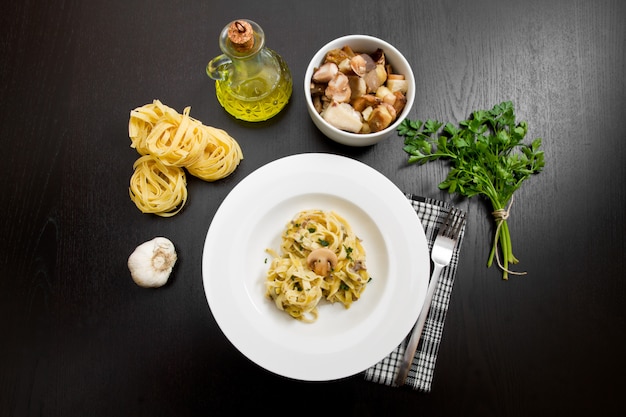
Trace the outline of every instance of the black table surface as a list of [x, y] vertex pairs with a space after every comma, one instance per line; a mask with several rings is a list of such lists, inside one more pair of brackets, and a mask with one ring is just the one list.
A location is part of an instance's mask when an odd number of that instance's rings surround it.
[[[624, 308], [625, 289], [626, 111], [626, 3], [621, 1], [423, 1], [297, 2], [278, 1], [70, 1], [56, 2], [12, 2], [3, 6], [0, 21], [0, 143], [3, 156], [0, 178], [3, 218], [0, 228], [0, 416], [139, 416], [228, 415], [245, 412], [274, 411], [280, 414], [482, 416], [577, 415], [617, 415], [624, 411], [626, 314]], [[296, 381], [271, 373], [246, 358], [225, 337], [213, 317], [204, 294], [201, 267], [204, 238], [221, 201], [244, 177], [271, 160], [304, 152], [326, 152], [357, 159], [381, 172], [403, 191], [450, 202], [468, 211], [467, 230], [430, 394], [368, 382], [360, 374], [328, 382]], [[505, 100], [514, 102], [518, 119], [529, 122], [528, 140], [541, 136], [547, 167], [518, 190], [509, 221], [515, 253], [527, 275], [502, 280], [499, 269], [485, 267], [494, 227], [485, 199], [459, 199], [437, 189], [449, 169], [443, 162], [408, 166], [399, 135], [369, 148], [349, 148], [328, 140], [314, 126], [305, 109], [303, 78], [307, 63], [318, 47], [339, 36], [358, 33], [384, 38], [405, 54], [415, 72], [417, 96], [410, 117], [458, 121]], [[131, 148], [127, 128], [130, 110], [155, 99], [180, 111], [190, 105], [192, 117], [227, 131], [240, 142], [245, 158], [232, 176], [212, 184], [189, 177], [189, 200], [183, 211], [170, 219], [141, 213], [129, 199], [128, 186], [137, 152]], [[291, 103], [276, 118], [261, 124], [240, 123], [224, 112], [216, 100], [214, 84], [205, 73], [206, 62], [220, 53], [217, 40], [222, 26], [237, 18], [250, 18], [264, 27], [267, 45], [285, 58], [295, 79]], [[160, 289], [143, 289], [132, 282], [126, 263], [135, 246], [157, 235], [172, 239], [180, 255], [170, 282]]]

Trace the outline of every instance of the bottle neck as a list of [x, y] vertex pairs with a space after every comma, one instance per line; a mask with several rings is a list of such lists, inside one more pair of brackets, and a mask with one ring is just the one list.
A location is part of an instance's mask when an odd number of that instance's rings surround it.
[[223, 29], [220, 35], [219, 44], [222, 51], [233, 60], [238, 59], [247, 59], [259, 53], [265, 46], [265, 39], [263, 30], [259, 25], [252, 21], [244, 19], [240, 19], [232, 22]]

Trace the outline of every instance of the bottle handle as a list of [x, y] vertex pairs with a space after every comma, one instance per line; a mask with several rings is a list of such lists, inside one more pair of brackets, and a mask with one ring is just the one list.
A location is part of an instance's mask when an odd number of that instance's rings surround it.
[[211, 78], [215, 80], [225, 80], [228, 76], [230, 72], [230, 64], [232, 64], [232, 60], [227, 56], [223, 54], [212, 59], [207, 65], [206, 69], [207, 75]]

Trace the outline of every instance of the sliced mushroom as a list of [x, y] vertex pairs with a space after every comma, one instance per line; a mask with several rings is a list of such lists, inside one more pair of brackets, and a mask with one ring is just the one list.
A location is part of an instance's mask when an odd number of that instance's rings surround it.
[[399, 91], [403, 93], [405, 95], [408, 89], [408, 81], [404, 79], [393, 79], [389, 78], [386, 84], [389, 89], [393, 92]]
[[[371, 106], [369, 106], [367, 107], [361, 111], [362, 116], [364, 121], [369, 121], [369, 120], [373, 111], [373, 107]], [[369, 126], [367, 123], [364, 123], [364, 126], [367, 126], [367, 130], [370, 131]], [[362, 131], [360, 132], [363, 132], [363, 128]]]
[[372, 132], [377, 132], [382, 130], [386, 128], [394, 121], [396, 117], [396, 113], [394, 108], [390, 105], [383, 102], [376, 107], [373, 111], [368, 121], [369, 126]]
[[307, 258], [307, 264], [315, 273], [319, 275], [326, 276], [336, 267], [338, 260], [337, 256], [334, 252], [327, 248], [319, 248], [312, 251]]
[[310, 88], [310, 92], [312, 96], [323, 95], [326, 87], [326, 85], [321, 83], [313, 83], [312, 81]]
[[361, 270], [367, 270], [365, 263], [363, 260], [357, 260], [354, 264], [353, 268], [351, 269], [355, 272], [357, 272]]
[[323, 105], [321, 95], [314, 95], [312, 99], [314, 107], [317, 112], [317, 113], [321, 113], [323, 109]]
[[356, 54], [349, 45], [345, 45], [341, 50], [350, 58], [351, 58], [356, 55]]
[[333, 101], [326, 96], [327, 95], [321, 95], [323, 96], [319, 96], [320, 100], [320, 107], [319, 109], [316, 105], [317, 112], [321, 114], [330, 104]]
[[350, 65], [355, 74], [362, 76], [376, 68], [376, 62], [367, 54], [360, 54], [354, 56], [350, 61]]
[[[395, 102], [397, 98], [395, 94], [389, 94], [385, 96], [382, 101], [392, 106], [394, 106]], [[395, 111], [395, 106], [394, 109]], [[397, 111], [396, 112], [397, 114]]]
[[333, 101], [325, 108], [321, 114], [323, 119], [336, 128], [350, 132], [357, 133], [361, 130], [362, 126], [361, 114], [350, 105], [347, 103], [338, 103]]
[[344, 73], [337, 72], [333, 78], [328, 82], [328, 85], [325, 91], [325, 95], [335, 101], [340, 103], [349, 101], [351, 96], [351, 91], [348, 78]]
[[387, 78], [387, 73], [384, 66], [378, 64], [374, 69], [368, 72], [364, 75], [364, 79], [366, 83], [368, 93], [374, 93], [380, 86], [384, 84]]
[[[386, 87], [387, 86], [383, 85], [376, 90], [375, 95], [380, 99], [384, 101], [386, 96], [391, 95], [393, 96], [393, 92]], [[389, 103], [392, 104], [392, 103], [393, 102]]]
[[352, 75], [354, 74], [352, 69], [350, 65], [350, 59], [346, 58], [338, 64], [338, 67], [339, 71], [347, 75]]
[[380, 103], [380, 99], [373, 95], [369, 94], [364, 94], [351, 101], [351, 104], [356, 111], [362, 112], [366, 108], [371, 106], [374, 107]]
[[351, 75], [353, 76], [348, 76], [350, 89], [351, 89], [351, 101], [366, 94], [366, 86], [365, 82], [362, 78], [355, 75]]
[[327, 83], [337, 74], [339, 70], [337, 65], [333, 62], [327, 62], [318, 68], [313, 74], [312, 79], [315, 83]]
[[384, 52], [381, 48], [379, 48], [370, 55], [372, 59], [377, 65], [381, 65], [385, 66], [386, 62]]
[[388, 75], [387, 76], [388, 80], [404, 80], [405, 78], [405, 76], [401, 74], [395, 74], [391, 72], [391, 68], [390, 66], [386, 66]]
[[393, 94], [397, 97], [392, 105], [396, 111], [396, 115], [399, 115], [402, 111], [407, 103], [407, 99], [405, 95], [401, 92], [397, 91]]
[[335, 49], [331, 50], [326, 54], [325, 58], [325, 62], [332, 62], [338, 65], [345, 59], [350, 59], [354, 54], [344, 48], [342, 49]]

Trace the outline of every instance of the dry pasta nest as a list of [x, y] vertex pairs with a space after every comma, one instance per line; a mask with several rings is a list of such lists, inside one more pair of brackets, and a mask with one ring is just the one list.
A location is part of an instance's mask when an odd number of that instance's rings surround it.
[[187, 199], [185, 170], [191, 175], [206, 181], [216, 181], [231, 174], [243, 158], [243, 154], [237, 141], [223, 130], [204, 125], [199, 121], [189, 116], [190, 107], [186, 107], [181, 114], [157, 100], [130, 111], [129, 134], [132, 146], [142, 156], [135, 162], [129, 190], [130, 198], [143, 213], [151, 213], [165, 217], [173, 216], [182, 209]]

